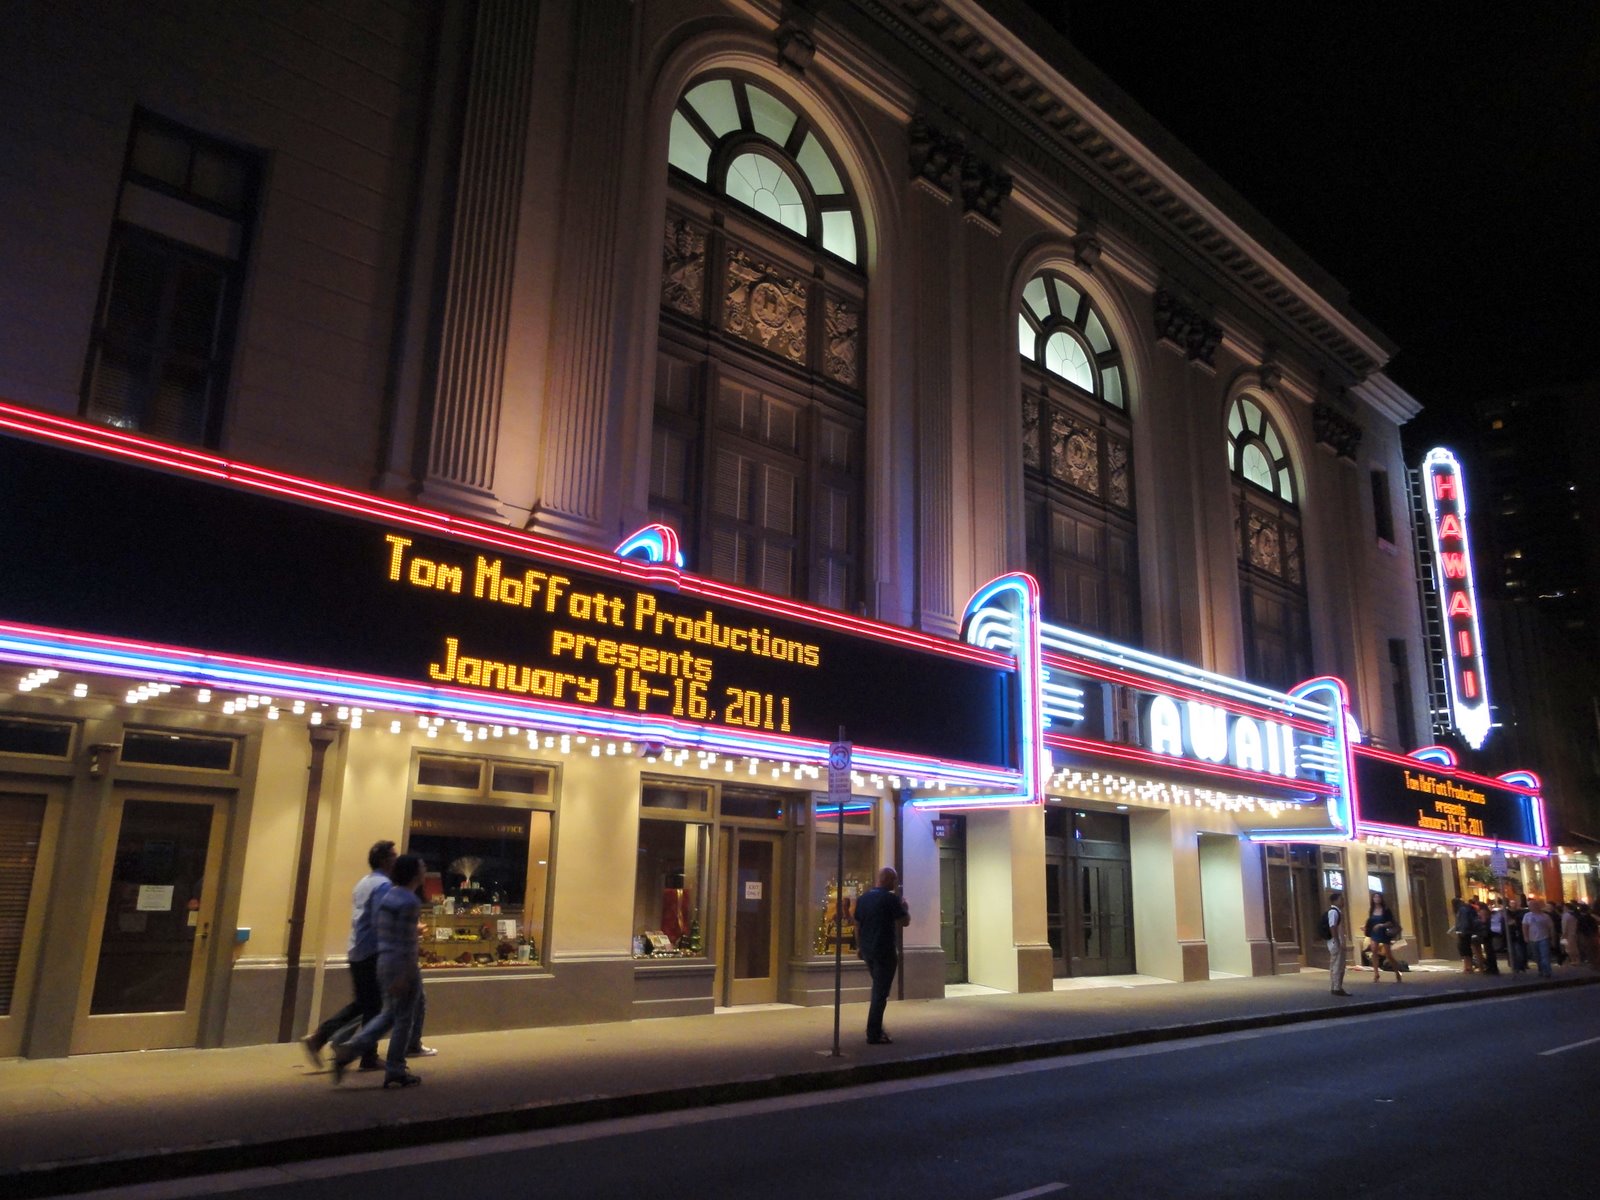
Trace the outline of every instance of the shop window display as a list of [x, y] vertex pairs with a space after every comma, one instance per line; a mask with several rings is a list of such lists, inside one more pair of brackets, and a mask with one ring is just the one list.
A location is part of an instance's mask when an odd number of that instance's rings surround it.
[[424, 861], [422, 963], [425, 968], [464, 967], [513, 967], [539, 961], [549, 873], [552, 814], [547, 811], [501, 805], [419, 800], [413, 804], [408, 850]]
[[708, 862], [709, 825], [649, 817], [641, 819], [635, 883], [633, 954], [638, 959], [700, 957], [705, 954], [705, 913], [703, 909]]
[[814, 836], [811, 842], [811, 867], [807, 881], [808, 895], [802, 899], [801, 910], [807, 913], [810, 928], [806, 931], [813, 955], [832, 956], [842, 905], [843, 951], [847, 958], [856, 954], [855, 930], [852, 919], [855, 900], [874, 884], [878, 868], [872, 806], [864, 802], [847, 806], [844, 816], [844, 865], [841, 888], [839, 869], [839, 822], [837, 810], [821, 798], [815, 802]]

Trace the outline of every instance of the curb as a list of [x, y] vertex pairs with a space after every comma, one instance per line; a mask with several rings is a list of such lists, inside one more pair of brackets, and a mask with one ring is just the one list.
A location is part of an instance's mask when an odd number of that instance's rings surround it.
[[508, 1109], [415, 1120], [400, 1120], [358, 1129], [298, 1136], [269, 1142], [231, 1141], [0, 1169], [0, 1192], [19, 1200], [279, 1165], [284, 1163], [389, 1150], [854, 1087], [965, 1070], [1306, 1023], [1349, 1016], [1492, 999], [1554, 989], [1600, 984], [1600, 975], [1508, 984], [1489, 992], [1457, 990], [1359, 1001], [1343, 1005], [1141, 1028], [1089, 1036], [977, 1047], [883, 1062], [568, 1101], [529, 1104]]

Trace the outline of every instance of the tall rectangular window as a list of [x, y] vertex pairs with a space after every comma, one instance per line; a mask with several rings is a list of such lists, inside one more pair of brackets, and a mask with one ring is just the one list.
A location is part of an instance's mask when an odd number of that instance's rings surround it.
[[260, 156], [143, 111], [135, 111], [84, 375], [80, 405], [87, 419], [177, 442], [211, 445], [217, 444], [248, 246], [259, 198]]
[[1396, 729], [1400, 742], [1399, 748], [1403, 753], [1418, 748], [1406, 642], [1402, 639], [1388, 639], [1392, 694], [1396, 712]]
[[1371, 472], [1370, 481], [1374, 512], [1375, 530], [1377, 538], [1391, 545], [1397, 545], [1390, 492], [1388, 471], [1376, 469]]

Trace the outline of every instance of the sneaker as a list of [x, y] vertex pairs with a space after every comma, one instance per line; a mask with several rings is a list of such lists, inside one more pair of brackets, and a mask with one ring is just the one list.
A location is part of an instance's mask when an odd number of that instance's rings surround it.
[[420, 1085], [422, 1081], [419, 1076], [406, 1072], [396, 1074], [388, 1074], [382, 1084], [384, 1089], [395, 1088], [406, 1089]]
[[1347, 991], [1341, 988], [1342, 989], [1332, 990], [1330, 994], [1334, 996], [1345, 997], [1349, 997], [1351, 994]]
[[407, 1057], [434, 1057], [440, 1052], [435, 1048], [420, 1044], [407, 1052]]
[[892, 1039], [887, 1033], [876, 1036], [867, 1038], [868, 1044], [878, 1045], [885, 1044], [892, 1044]]
[[324, 1044], [314, 1033], [299, 1040], [300, 1044], [312, 1065], [319, 1070], [324, 1066], [320, 1055]]

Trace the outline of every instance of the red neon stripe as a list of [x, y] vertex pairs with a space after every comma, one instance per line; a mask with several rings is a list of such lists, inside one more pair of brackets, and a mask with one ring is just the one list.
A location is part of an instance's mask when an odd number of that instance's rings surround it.
[[1513, 783], [1502, 778], [1491, 778], [1463, 770], [1417, 759], [1362, 745], [1352, 747], [1354, 754], [1388, 762], [1414, 769], [1426, 769], [1433, 773], [1446, 775], [1454, 779], [1469, 781], [1497, 788], [1515, 791], [1530, 796], [1540, 795], [1537, 789]]
[[1311, 719], [1206, 692], [1086, 660], [1079, 659], [1053, 651], [1045, 651], [1042, 656], [1045, 666], [1136, 687], [1142, 690], [1205, 703], [1222, 708], [1232, 713], [1269, 720], [1321, 736], [1332, 736], [1333, 724], [1321, 724]]
[[1172, 771], [1189, 772], [1224, 776], [1259, 785], [1326, 796], [1338, 795], [1337, 786], [1302, 779], [1251, 773], [1234, 768], [1163, 755], [1137, 749], [1047, 733], [1044, 738], [1045, 744], [1052, 747], [1071, 750], [1090, 755], [1109, 757], [1138, 762]]
[[122, 458], [130, 458], [182, 473], [224, 481], [245, 490], [266, 493], [535, 556], [639, 584], [677, 580], [681, 591], [723, 600], [761, 612], [775, 612], [803, 622], [1002, 669], [1015, 669], [1014, 657], [959, 642], [743, 589], [716, 581], [620, 559], [603, 552], [386, 499], [300, 477], [184, 449], [0, 402], [0, 427]]

